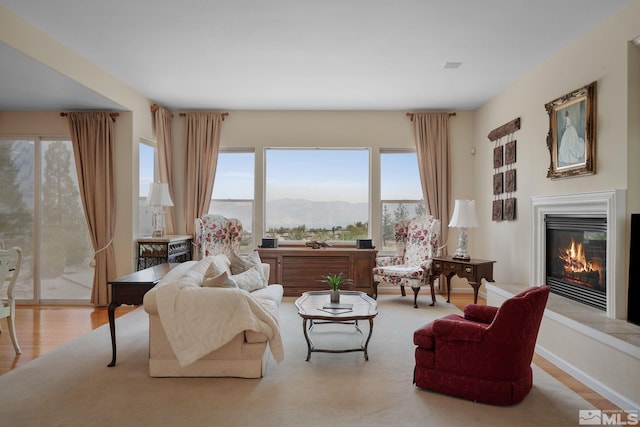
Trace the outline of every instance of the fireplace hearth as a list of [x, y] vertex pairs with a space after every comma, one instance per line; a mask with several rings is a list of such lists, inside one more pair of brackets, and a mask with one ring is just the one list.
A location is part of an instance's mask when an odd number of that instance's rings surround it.
[[607, 230], [606, 217], [593, 217], [589, 218], [558, 215], [547, 215], [545, 219], [546, 231], [546, 283], [552, 292], [597, 308], [606, 311], [606, 288]]

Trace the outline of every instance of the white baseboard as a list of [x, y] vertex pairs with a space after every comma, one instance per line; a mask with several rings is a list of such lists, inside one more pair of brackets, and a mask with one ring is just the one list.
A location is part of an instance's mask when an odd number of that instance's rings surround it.
[[629, 411], [638, 411], [640, 407], [640, 403], [633, 401], [617, 392], [574, 366], [538, 345], [536, 345], [535, 351], [541, 356], [549, 361], [579, 381], [624, 410]]

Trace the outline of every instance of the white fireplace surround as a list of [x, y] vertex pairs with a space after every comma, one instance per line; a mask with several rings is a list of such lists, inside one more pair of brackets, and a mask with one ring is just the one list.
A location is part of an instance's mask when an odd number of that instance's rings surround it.
[[627, 289], [624, 270], [624, 248], [625, 241], [624, 234], [626, 219], [626, 190], [614, 190], [564, 195], [540, 196], [531, 197], [531, 239], [533, 246], [532, 251], [530, 275], [530, 285], [542, 285], [546, 279], [545, 262], [546, 238], [545, 215], [568, 215], [576, 217], [599, 217], [606, 216], [607, 222], [607, 258], [606, 285], [607, 299], [606, 308], [607, 318], [626, 319], [627, 313]]

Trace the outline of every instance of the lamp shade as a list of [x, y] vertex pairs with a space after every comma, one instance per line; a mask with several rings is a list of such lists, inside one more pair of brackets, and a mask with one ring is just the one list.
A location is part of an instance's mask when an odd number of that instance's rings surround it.
[[168, 183], [151, 183], [148, 196], [145, 204], [148, 206], [174, 206], [174, 205], [170, 196], [168, 187]]
[[455, 204], [454, 211], [449, 224], [449, 227], [462, 228], [475, 228], [479, 226], [476, 215], [475, 206], [475, 200], [455, 200]]

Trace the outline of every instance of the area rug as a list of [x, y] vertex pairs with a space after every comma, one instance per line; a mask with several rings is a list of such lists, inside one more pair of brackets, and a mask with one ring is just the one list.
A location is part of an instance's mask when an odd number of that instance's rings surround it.
[[[365, 361], [362, 353], [313, 353], [310, 361], [306, 361], [307, 348], [300, 319], [293, 304], [294, 298], [285, 298], [279, 312], [285, 350], [285, 360], [278, 365], [270, 356], [264, 378], [258, 379], [215, 378], [151, 378], [148, 374], [148, 317], [141, 307], [116, 320], [118, 353], [116, 367], [107, 367], [111, 354], [109, 329], [106, 325], [0, 377], [0, 419], [12, 426], [381, 426], [395, 425], [406, 426], [572, 426], [578, 424], [578, 410], [594, 409], [589, 403], [534, 365], [534, 387], [522, 403], [507, 407], [496, 407], [455, 398], [416, 388], [412, 383], [414, 346], [412, 342], [412, 331], [431, 320], [460, 310], [439, 298], [435, 307], [430, 307], [424, 302], [415, 310], [410, 296], [381, 295], [369, 350], [369, 361]], [[313, 333], [315, 338], [326, 345], [352, 345], [359, 342], [360, 336], [351, 325], [315, 325]], [[366, 336], [368, 325], [362, 325]]]

